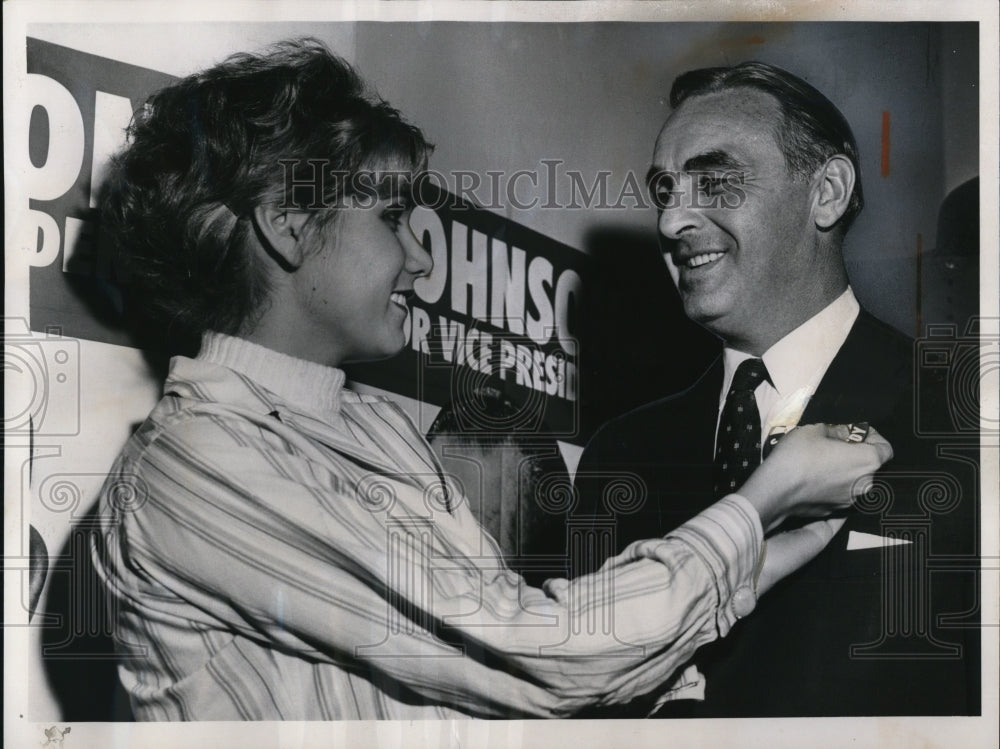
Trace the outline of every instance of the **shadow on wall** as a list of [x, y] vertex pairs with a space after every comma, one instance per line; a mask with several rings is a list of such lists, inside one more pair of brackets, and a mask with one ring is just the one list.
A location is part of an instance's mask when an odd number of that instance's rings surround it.
[[49, 582], [43, 608], [35, 623], [42, 626], [42, 656], [45, 673], [51, 693], [59, 705], [62, 721], [132, 721], [133, 717], [126, 694], [117, 677], [118, 658], [112, 637], [113, 621], [108, 612], [105, 590], [93, 567], [90, 551], [90, 535], [98, 526], [96, 505], [72, 526], [66, 545], [49, 562]]
[[[62, 721], [133, 721], [127, 695], [118, 680], [117, 667], [119, 659], [113, 638], [114, 622], [107, 609], [107, 595], [91, 561], [90, 538], [98, 527], [96, 502], [84, 516], [73, 521], [66, 543], [48, 558], [46, 585], [32, 623], [41, 627], [42, 664], [51, 696], [58, 705]], [[121, 283], [112, 258], [102, 242], [95, 208], [86, 217], [95, 228], [94, 235], [79, 235], [76, 246], [68, 250], [68, 259], [59, 280], [83, 306], [87, 314], [73, 321], [91, 326], [85, 330], [68, 330], [70, 335], [99, 340], [116, 340], [116, 334], [143, 354], [152, 376], [162, 383], [167, 371], [168, 351], [178, 347], [178, 342], [169, 341], [142, 316], [126, 283]]]
[[979, 314], [980, 296], [979, 261], [980, 257], [979, 194], [979, 178], [975, 177], [950, 192], [939, 209], [935, 247], [927, 254], [922, 267], [922, 324], [927, 325], [953, 325], [957, 336], [965, 335], [973, 318]]
[[162, 383], [168, 371], [169, 357], [176, 354], [192, 356], [197, 353], [201, 342], [188, 335], [178, 334], [153, 321], [145, 312], [143, 302], [124, 279], [106, 239], [102, 237], [99, 221], [99, 209], [90, 209], [86, 219], [94, 228], [94, 236], [82, 235], [77, 239], [77, 246], [71, 250], [60, 280], [82, 305], [86, 312], [82, 319], [74, 319], [74, 324], [87, 326], [87, 330], [78, 331], [68, 330], [68, 334], [85, 338], [122, 343], [140, 351], [150, 368], [150, 375]]
[[[581, 345], [581, 433], [586, 439], [605, 421], [650, 401], [678, 392], [691, 385], [720, 351], [719, 340], [687, 318], [660, 252], [655, 232], [625, 228], [599, 228], [586, 235], [584, 248], [593, 262], [583, 300], [579, 330]], [[546, 436], [547, 430], [521, 427], [520, 410], [498, 390], [484, 387], [444, 406], [427, 435], [445, 470], [462, 485], [474, 513], [498, 543], [510, 566], [535, 586], [550, 577], [568, 575], [566, 555], [567, 513], [572, 510], [574, 491], [556, 441]]]
[[473, 514], [497, 543], [508, 565], [536, 587], [550, 577], [564, 577], [567, 573], [565, 556], [551, 551], [562, 549], [566, 526], [566, 515], [572, 501], [572, 486], [556, 441], [544, 426], [497, 388], [484, 385], [443, 406], [426, 436], [447, 474], [465, 497]]
[[587, 233], [584, 250], [593, 258], [593, 282], [586, 292], [582, 325], [581, 410], [588, 435], [604, 422], [643, 404], [680, 391], [691, 385], [721, 350], [721, 341], [686, 317], [660, 251], [655, 230], [639, 231], [632, 228], [603, 227]]

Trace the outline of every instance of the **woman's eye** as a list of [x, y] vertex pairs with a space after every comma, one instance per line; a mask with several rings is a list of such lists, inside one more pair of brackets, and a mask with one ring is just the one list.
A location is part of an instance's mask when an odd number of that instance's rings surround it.
[[401, 226], [408, 213], [408, 209], [400, 208], [390, 208], [383, 212], [383, 220], [395, 231]]

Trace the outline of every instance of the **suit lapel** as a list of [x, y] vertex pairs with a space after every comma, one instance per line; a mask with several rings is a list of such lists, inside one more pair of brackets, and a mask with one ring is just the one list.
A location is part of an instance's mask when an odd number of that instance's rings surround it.
[[720, 393], [723, 381], [723, 362], [721, 356], [716, 359], [703, 376], [687, 393], [677, 396], [684, 402], [686, 413], [682, 414], [683, 423], [674, 427], [691, 431], [691, 439], [684, 442], [684, 446], [688, 448], [692, 462], [712, 464], [717, 427]]
[[901, 370], [894, 351], [888, 351], [878, 338], [874, 319], [862, 309], [844, 343], [831, 363], [804, 412], [799, 423], [843, 423], [855, 421], [868, 421], [878, 426], [894, 409], [906, 387], [906, 372]]
[[834, 423], [838, 414], [844, 411], [845, 401], [849, 398], [851, 393], [863, 393], [863, 389], [858, 381], [858, 372], [864, 360], [862, 334], [860, 327], [861, 319], [859, 315], [843, 344], [831, 363], [812, 396], [800, 420], [800, 424], [821, 423]]

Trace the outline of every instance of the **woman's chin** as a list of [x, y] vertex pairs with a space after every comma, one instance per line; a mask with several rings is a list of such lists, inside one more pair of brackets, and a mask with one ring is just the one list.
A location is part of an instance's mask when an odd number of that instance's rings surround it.
[[345, 360], [344, 364], [358, 364], [378, 362], [393, 358], [402, 353], [405, 347], [405, 340], [401, 339], [398, 345], [388, 345], [378, 350], [374, 350], [363, 353]]

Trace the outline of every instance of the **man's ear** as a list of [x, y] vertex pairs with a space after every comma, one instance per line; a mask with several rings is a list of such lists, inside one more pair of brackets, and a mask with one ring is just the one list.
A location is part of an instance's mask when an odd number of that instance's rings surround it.
[[818, 228], [822, 230], [829, 230], [846, 212], [854, 188], [856, 177], [855, 170], [850, 160], [842, 155], [835, 155], [828, 160], [818, 173], [816, 187], [816, 197], [814, 205], [814, 219]]
[[255, 207], [253, 211], [254, 224], [258, 234], [268, 251], [284, 266], [293, 270], [301, 265], [305, 256], [306, 246], [304, 231], [310, 214], [302, 211], [291, 211], [283, 209], [274, 204], [263, 204]]

